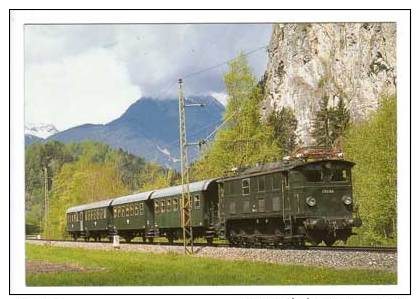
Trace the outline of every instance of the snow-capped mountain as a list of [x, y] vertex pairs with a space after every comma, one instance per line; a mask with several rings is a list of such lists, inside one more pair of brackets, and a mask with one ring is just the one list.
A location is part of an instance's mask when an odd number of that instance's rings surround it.
[[39, 124], [35, 124], [29, 123], [25, 125], [25, 135], [30, 135], [45, 139], [52, 135], [53, 135], [59, 132], [54, 125], [50, 124], [41, 123]]

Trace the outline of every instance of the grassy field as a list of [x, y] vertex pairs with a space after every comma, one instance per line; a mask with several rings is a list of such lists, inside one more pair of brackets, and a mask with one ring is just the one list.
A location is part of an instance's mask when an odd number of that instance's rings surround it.
[[56, 264], [80, 267], [81, 271], [70, 272], [40, 273], [28, 273], [26, 278], [27, 286], [135, 286], [142, 285], [146, 286], [155, 285], [310, 285], [389, 284], [396, 284], [396, 274], [387, 272], [366, 270], [340, 270], [300, 266], [278, 265], [257, 262], [233, 261], [225, 261], [207, 258], [185, 256], [173, 253], [163, 254], [152, 254], [136, 252], [111, 251], [53, 247], [27, 244], [26, 249], [27, 261], [48, 261], [50, 266]]

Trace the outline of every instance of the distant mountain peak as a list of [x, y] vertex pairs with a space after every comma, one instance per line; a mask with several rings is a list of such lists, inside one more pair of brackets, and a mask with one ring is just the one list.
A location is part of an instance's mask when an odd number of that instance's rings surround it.
[[[47, 140], [57, 140], [63, 142], [80, 142], [86, 140], [93, 140], [105, 143], [115, 148], [121, 148], [134, 154], [141, 156], [150, 161], [155, 161], [161, 165], [168, 167], [179, 169], [179, 112], [177, 98], [159, 99], [147, 97], [142, 97], [134, 103], [118, 118], [104, 125], [98, 125], [86, 124], [71, 128], [53, 135]], [[188, 96], [186, 101], [205, 104], [204, 107], [197, 107], [186, 110], [186, 123], [189, 141], [193, 142], [206, 137], [220, 124], [223, 118], [224, 106], [212, 96]], [[191, 162], [198, 157], [198, 153], [191, 151], [190, 156]]]
[[56, 127], [52, 124], [40, 123], [35, 124], [33, 123], [29, 123], [25, 124], [25, 134], [35, 136], [44, 139], [48, 138], [50, 136], [55, 134], [59, 132]]

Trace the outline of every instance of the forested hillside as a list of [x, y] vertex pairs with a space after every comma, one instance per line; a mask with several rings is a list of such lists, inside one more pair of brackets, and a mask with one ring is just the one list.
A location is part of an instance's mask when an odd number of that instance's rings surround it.
[[[34, 144], [27, 147], [26, 152], [26, 176], [25, 195], [27, 233], [37, 233], [40, 229], [45, 236], [52, 237], [64, 237], [65, 211], [68, 207], [104, 199], [116, 196], [129, 194], [152, 188], [162, 187], [173, 184], [176, 179], [176, 173], [121, 150], [116, 150], [104, 144], [93, 142], [85, 142], [77, 144], [69, 144], [65, 145], [56, 141], [50, 141], [43, 144]], [[45, 215], [44, 205], [45, 187], [45, 172], [48, 176], [47, 190], [48, 196], [48, 215]]]
[[352, 237], [353, 242], [365, 244], [396, 244], [397, 230], [397, 122], [396, 97], [384, 98], [380, 101], [380, 109], [367, 120], [360, 123], [354, 123], [345, 134], [344, 151], [346, 158], [356, 163], [353, 172], [353, 179], [354, 195], [360, 208], [360, 215], [364, 223], [362, 227], [357, 230], [359, 236]]

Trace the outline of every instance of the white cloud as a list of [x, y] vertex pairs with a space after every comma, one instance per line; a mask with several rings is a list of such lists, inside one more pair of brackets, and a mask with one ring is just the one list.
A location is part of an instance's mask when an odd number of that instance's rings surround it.
[[118, 60], [111, 51], [101, 48], [93, 48], [89, 50], [73, 56], [68, 56], [62, 59], [45, 63], [35, 63], [27, 65], [25, 71], [25, 110], [26, 122], [39, 123], [37, 122], [52, 123], [60, 130], [85, 123], [106, 123], [118, 117], [134, 102], [141, 96], [140, 88], [132, 83], [124, 63]]

